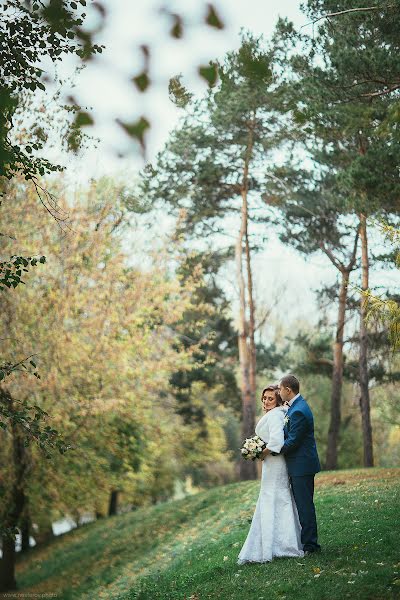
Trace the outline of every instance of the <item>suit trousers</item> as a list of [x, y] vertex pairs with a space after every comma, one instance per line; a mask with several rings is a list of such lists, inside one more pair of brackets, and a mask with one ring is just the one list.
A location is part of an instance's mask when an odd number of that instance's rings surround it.
[[301, 527], [301, 541], [303, 545], [303, 550], [313, 552], [321, 548], [317, 541], [317, 526], [315, 508], [313, 499], [314, 495], [314, 479], [315, 475], [305, 475], [303, 476], [289, 476], [290, 482], [297, 508]]

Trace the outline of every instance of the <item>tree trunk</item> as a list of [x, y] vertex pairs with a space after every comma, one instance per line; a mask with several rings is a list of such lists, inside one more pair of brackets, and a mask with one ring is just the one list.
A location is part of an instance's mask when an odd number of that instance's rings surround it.
[[29, 514], [26, 509], [23, 518], [22, 516], [20, 529], [21, 537], [21, 553], [26, 553], [30, 548], [30, 518]]
[[[249, 371], [250, 387], [253, 405], [255, 408], [256, 402], [256, 357], [255, 334], [255, 306], [253, 294], [253, 286], [250, 251], [247, 227], [246, 223], [245, 247], [246, 251], [247, 281], [249, 308], [249, 327], [248, 331], [249, 347]], [[246, 213], [247, 211], [247, 199], [246, 201]]]
[[[250, 383], [250, 377], [249, 350], [247, 342], [247, 331], [245, 286], [243, 274], [242, 254], [243, 250], [242, 246], [244, 234], [244, 222], [242, 213], [242, 223], [236, 246], [236, 253], [237, 275], [239, 287], [239, 326], [238, 341], [239, 359], [241, 374], [242, 419], [242, 438], [251, 437], [254, 433], [254, 423], [255, 419]], [[255, 479], [257, 474], [254, 462], [241, 459], [240, 464], [240, 480], [246, 480]]]
[[54, 534], [51, 521], [50, 520], [46, 523], [42, 523], [44, 524], [40, 527], [39, 527], [38, 531], [34, 537], [37, 546], [42, 546], [40, 545], [46, 544], [54, 538]]
[[[24, 445], [24, 435], [20, 425], [14, 421], [11, 424], [12, 446], [12, 455], [14, 476], [8, 500], [8, 507], [6, 510], [3, 522], [3, 526], [10, 532], [15, 530], [18, 525], [25, 508], [26, 499], [24, 491], [24, 482], [25, 476], [28, 466], [27, 453], [27, 449]], [[15, 568], [16, 555], [15, 546], [15, 535], [11, 533], [3, 536], [3, 557], [0, 563], [0, 592], [4, 592], [16, 589]], [[0, 392], [2, 401], [6, 403], [11, 411], [14, 409], [12, 395], [5, 389], [1, 387]]]
[[118, 490], [112, 490], [110, 496], [108, 515], [108, 516], [112, 516], [117, 514], [118, 506]]
[[[250, 258], [250, 253], [248, 247], [248, 208], [247, 204], [248, 182], [248, 175], [253, 143], [253, 133], [250, 128], [244, 167], [242, 189], [241, 225], [236, 245], [236, 261], [239, 292], [239, 334], [238, 338], [239, 350], [239, 358], [241, 370], [242, 412], [242, 434], [243, 440], [254, 435], [255, 423], [255, 357], [254, 334], [254, 308], [252, 294], [252, 284]], [[240, 459], [240, 480], [249, 480], [257, 478], [257, 469], [254, 461]], [[249, 322], [247, 320], [247, 309], [245, 283], [243, 272], [243, 243], [246, 247], [246, 266], [248, 285], [248, 292], [250, 313]]]
[[2, 551], [3, 555], [0, 561], [0, 593], [18, 589], [15, 577], [15, 536], [3, 536], [2, 541]]
[[333, 367], [331, 397], [331, 403], [330, 422], [328, 434], [328, 440], [325, 469], [330, 470], [337, 469], [337, 465], [338, 445], [341, 421], [341, 400], [343, 376], [343, 346], [345, 318], [349, 278], [350, 274], [350, 270], [343, 270], [340, 289], [337, 325], [333, 356]]
[[350, 275], [356, 264], [357, 250], [360, 232], [358, 227], [354, 240], [352, 253], [349, 257], [349, 261], [347, 265], [342, 262], [334, 255], [333, 251], [322, 242], [320, 243], [320, 247], [341, 274], [341, 283], [339, 297], [338, 316], [335, 341], [333, 351], [333, 364], [331, 398], [331, 405], [330, 422], [328, 434], [328, 442], [325, 467], [327, 469], [337, 469], [337, 464], [338, 444], [339, 440], [341, 421], [341, 399], [343, 379], [343, 355], [344, 331], [349, 279]]
[[[373, 458], [373, 451], [372, 432], [370, 412], [369, 382], [368, 365], [368, 337], [366, 323], [366, 308], [367, 300], [362, 294], [360, 302], [360, 330], [359, 335], [360, 345], [359, 368], [360, 390], [361, 395], [360, 400], [360, 405], [362, 421], [362, 425], [364, 452], [364, 467], [372, 467], [374, 463]], [[368, 244], [366, 218], [365, 214], [360, 214], [360, 233], [362, 253], [362, 290], [367, 291], [369, 287], [369, 273]]]

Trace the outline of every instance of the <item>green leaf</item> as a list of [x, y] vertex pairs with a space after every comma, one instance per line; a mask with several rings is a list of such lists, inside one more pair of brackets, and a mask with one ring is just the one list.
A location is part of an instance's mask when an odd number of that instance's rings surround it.
[[82, 111], [77, 114], [74, 124], [76, 128], [77, 127], [78, 128], [86, 126], [90, 126], [94, 124], [94, 120], [93, 119], [89, 113]]
[[224, 28], [224, 25], [222, 21], [217, 14], [215, 9], [213, 5], [212, 4], [208, 4], [208, 11], [206, 16], [205, 21], [209, 26], [216, 28], [220, 30]]
[[212, 87], [216, 84], [218, 76], [218, 69], [216, 64], [211, 62], [209, 66], [200, 66], [198, 69], [200, 76], [204, 78], [208, 83], [209, 87]]
[[129, 136], [137, 139], [140, 143], [144, 149], [144, 137], [145, 133], [150, 126], [149, 122], [146, 118], [142, 116], [136, 121], [131, 123], [127, 123], [117, 119], [117, 123], [124, 129]]
[[143, 71], [142, 73], [132, 79], [132, 80], [138, 89], [142, 92], [146, 90], [150, 83], [150, 80], [148, 76], [147, 72]]
[[182, 74], [174, 77], [169, 80], [169, 88], [168, 86], [169, 96], [170, 100], [177, 106], [182, 108], [186, 107], [189, 103], [193, 95], [182, 85], [181, 80]]
[[170, 31], [170, 35], [176, 39], [181, 39], [183, 36], [183, 23], [182, 19], [179, 15], [175, 14], [172, 15], [172, 16], [174, 20], [174, 23]]

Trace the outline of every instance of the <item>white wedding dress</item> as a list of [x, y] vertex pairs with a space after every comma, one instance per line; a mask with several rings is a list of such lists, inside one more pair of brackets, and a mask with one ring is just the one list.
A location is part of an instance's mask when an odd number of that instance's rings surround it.
[[[261, 563], [270, 561], [275, 557], [300, 557], [304, 555], [301, 542], [301, 529], [297, 509], [289, 482], [288, 474], [284, 455], [275, 456], [268, 454], [262, 464], [261, 488], [249, 532], [238, 557], [237, 564], [243, 564], [249, 562]], [[284, 442], [284, 435], [283, 430], [286, 411], [285, 407], [276, 407], [264, 415], [256, 425], [255, 432], [266, 442], [269, 449], [274, 452], [280, 452]]]

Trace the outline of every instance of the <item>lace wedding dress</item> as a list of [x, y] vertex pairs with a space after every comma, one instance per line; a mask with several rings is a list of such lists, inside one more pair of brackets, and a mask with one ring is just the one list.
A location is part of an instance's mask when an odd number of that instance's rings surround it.
[[[300, 557], [304, 555], [301, 542], [301, 529], [296, 506], [289, 481], [285, 459], [283, 455], [275, 456], [268, 454], [262, 464], [261, 488], [249, 532], [238, 557], [237, 564], [243, 564], [249, 562], [269, 562], [275, 557]], [[274, 452], [280, 452], [284, 442], [283, 421], [287, 410], [283, 407], [275, 407], [263, 416], [256, 425], [255, 432], [266, 442], [269, 449]]]

